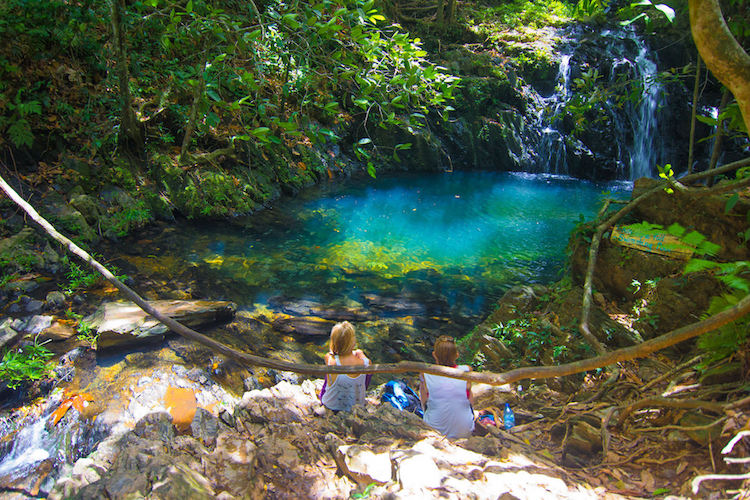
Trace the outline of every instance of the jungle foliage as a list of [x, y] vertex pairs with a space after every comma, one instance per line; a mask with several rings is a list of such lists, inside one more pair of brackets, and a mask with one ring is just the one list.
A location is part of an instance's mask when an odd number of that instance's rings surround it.
[[[121, 6], [125, 46], [122, 54], [113, 46], [108, 3], [88, 0], [72, 4], [58, 0], [11, 0], [0, 5], [0, 36], [16, 42], [0, 50], [0, 149], [28, 154], [47, 148], [60, 156], [41, 177], [26, 176], [32, 182], [93, 180], [91, 191], [114, 180], [128, 189], [151, 185], [189, 215], [222, 216], [232, 207], [246, 212], [269, 197], [263, 181], [268, 177], [299, 185], [342, 168], [334, 162], [306, 161], [314, 144], [337, 143], [361, 160], [373, 176], [375, 155], [396, 156], [397, 151], [411, 147], [407, 142], [384, 148], [372, 140], [374, 129], [396, 127], [410, 132], [424, 124], [428, 110], [447, 111], [458, 79], [428, 61], [419, 41], [388, 22], [374, 7], [374, 0], [302, 2], [271, 1], [242, 3], [231, 0], [186, 0], [175, 4], [156, 0], [129, 2]], [[116, 70], [119, 56], [128, 59], [130, 104], [145, 139], [141, 150], [129, 152], [138, 161], [124, 170], [120, 160], [121, 106]], [[244, 168], [228, 170], [220, 165], [226, 156], [245, 163]], [[301, 151], [295, 161], [282, 157], [290, 147]], [[80, 168], [80, 163], [97, 163], [97, 169]]]

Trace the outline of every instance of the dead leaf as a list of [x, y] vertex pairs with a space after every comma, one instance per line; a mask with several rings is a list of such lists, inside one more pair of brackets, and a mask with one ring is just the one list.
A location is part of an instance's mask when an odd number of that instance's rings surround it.
[[645, 469], [641, 471], [641, 482], [643, 483], [643, 487], [649, 492], [654, 490], [655, 482], [653, 475], [649, 471]]
[[57, 425], [60, 420], [61, 420], [68, 410], [72, 405], [72, 400], [68, 399], [63, 402], [52, 414], [53, 421], [53, 425]]
[[81, 393], [72, 396], [63, 401], [57, 409], [52, 413], [53, 425], [57, 425], [59, 421], [63, 418], [72, 405], [79, 413], [83, 413], [84, 409], [88, 402], [95, 400], [90, 394], [85, 393]]
[[685, 461], [681, 461], [678, 465], [675, 471], [676, 475], [678, 475], [683, 472], [686, 468], [688, 464]]

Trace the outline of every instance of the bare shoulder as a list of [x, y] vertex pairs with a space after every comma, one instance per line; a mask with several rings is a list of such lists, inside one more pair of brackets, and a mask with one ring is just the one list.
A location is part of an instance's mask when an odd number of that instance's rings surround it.
[[333, 354], [329, 352], [328, 354], [327, 352], [324, 358], [324, 359], [327, 365], [331, 365], [336, 364], [334, 355]]
[[361, 359], [363, 361], [367, 360], [368, 362], [369, 360], [369, 358], [365, 355], [363, 351], [359, 349], [352, 351], [352, 354], [359, 359]]

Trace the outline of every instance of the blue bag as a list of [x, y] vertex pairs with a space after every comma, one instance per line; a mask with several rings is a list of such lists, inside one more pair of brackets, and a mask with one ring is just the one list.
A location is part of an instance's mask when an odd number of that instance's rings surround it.
[[392, 380], [386, 383], [383, 393], [381, 397], [381, 401], [388, 402], [397, 409], [414, 413], [420, 417], [424, 417], [420, 399], [416, 392], [409, 387], [405, 380]]

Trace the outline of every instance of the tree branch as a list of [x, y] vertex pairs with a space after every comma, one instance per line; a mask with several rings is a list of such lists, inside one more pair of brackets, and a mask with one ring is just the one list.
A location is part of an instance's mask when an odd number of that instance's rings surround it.
[[455, 368], [418, 362], [404, 361], [393, 364], [379, 364], [367, 366], [335, 366], [300, 364], [266, 358], [238, 351], [195, 331], [164, 315], [118, 279], [100, 263], [70, 240], [61, 234], [32, 207], [16, 193], [1, 176], [0, 188], [17, 204], [51, 237], [60, 243], [69, 251], [97, 271], [126, 297], [177, 334], [199, 343], [239, 363], [316, 376], [323, 376], [327, 374], [394, 373], [421, 372], [492, 385], [502, 385], [526, 379], [540, 379], [564, 376], [587, 371], [647, 355], [685, 340], [713, 330], [750, 313], [750, 295], [746, 296], [734, 306], [704, 320], [678, 329], [635, 346], [625, 348], [592, 358], [558, 366], [536, 366], [520, 368], [503, 373], [481, 372], [464, 372]]

